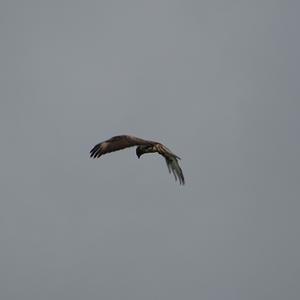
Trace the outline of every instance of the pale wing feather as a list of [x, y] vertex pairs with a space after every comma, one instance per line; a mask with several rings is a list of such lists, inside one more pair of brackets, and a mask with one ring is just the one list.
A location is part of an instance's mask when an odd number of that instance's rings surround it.
[[179, 157], [175, 154], [169, 149], [167, 147], [160, 143], [157, 143], [155, 146], [157, 150], [157, 152], [165, 157], [176, 157], [178, 159], [182, 159]]
[[165, 157], [166, 162], [169, 172], [169, 173], [173, 173], [173, 175], [174, 175], [176, 182], [178, 178], [180, 184], [184, 185], [185, 183], [184, 175], [183, 174], [182, 170], [179, 165], [178, 161], [176, 157], [168, 158]]
[[178, 160], [179, 159], [180, 161], [180, 158], [169, 149], [165, 146], [159, 143], [155, 145], [156, 148], [158, 153], [162, 155], [165, 158], [169, 172], [174, 174], [172, 175], [174, 175], [176, 182], [178, 178], [180, 184], [184, 185], [185, 183], [184, 175], [183, 174], [182, 170], [179, 165]]

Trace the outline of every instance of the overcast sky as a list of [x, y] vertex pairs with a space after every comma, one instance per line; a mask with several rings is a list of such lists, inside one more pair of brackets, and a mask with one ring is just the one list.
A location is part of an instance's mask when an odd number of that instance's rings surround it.
[[[300, 74], [299, 1], [259, 0], [244, 1], [230, 0], [177, 1], [165, 0], [139, 1], [3, 0], [0, 4], [0, 135], [1, 139], [0, 178], [0, 298], [10, 300], [155, 299], [174, 300], [191, 299], [266, 300], [299, 299], [300, 289], [300, 158]], [[182, 158], [180, 162], [186, 178], [186, 186], [180, 186], [169, 173], [163, 159], [157, 155], [147, 155], [138, 160], [132, 148], [95, 160], [89, 159], [89, 150], [97, 143], [114, 135], [123, 133], [160, 141]]]

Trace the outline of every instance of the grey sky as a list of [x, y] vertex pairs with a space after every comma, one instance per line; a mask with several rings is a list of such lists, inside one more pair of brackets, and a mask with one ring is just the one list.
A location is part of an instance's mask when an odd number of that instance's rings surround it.
[[[144, 1], [36, 1], [1, 1], [0, 6], [1, 67], [0, 76], [1, 192], [0, 211], [0, 299], [44, 300], [61, 299], [190, 299], [267, 300], [298, 299], [300, 292], [300, 221], [299, 217], [300, 139], [300, 84], [299, 1], [256, 0], [248, 1], [168, 1], [164, 0]], [[96, 143], [119, 133], [127, 133], [163, 142], [182, 158], [181, 164], [186, 178], [186, 186], [180, 187], [169, 174], [163, 160], [154, 155], [137, 160], [133, 148], [95, 160], [89, 160], [89, 150]]]

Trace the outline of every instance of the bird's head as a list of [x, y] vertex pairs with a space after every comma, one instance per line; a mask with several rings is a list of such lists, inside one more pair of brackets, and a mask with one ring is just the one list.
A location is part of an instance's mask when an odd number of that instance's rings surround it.
[[139, 159], [140, 157], [140, 156], [144, 154], [144, 151], [143, 151], [141, 146], [138, 146], [136, 149], [136, 154]]
[[150, 153], [154, 152], [153, 150], [153, 146], [151, 145], [139, 145], [136, 149], [136, 154], [138, 157], [139, 159], [140, 157], [140, 156], [146, 153]]

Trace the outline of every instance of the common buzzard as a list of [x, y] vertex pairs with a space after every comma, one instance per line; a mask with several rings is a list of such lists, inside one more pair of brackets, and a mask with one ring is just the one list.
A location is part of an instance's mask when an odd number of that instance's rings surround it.
[[184, 185], [185, 181], [183, 173], [178, 163], [179, 157], [166, 147], [162, 144], [158, 142], [147, 140], [142, 139], [134, 136], [128, 135], [118, 135], [120, 136], [115, 136], [94, 146], [90, 153], [90, 157], [94, 158], [98, 158], [103, 155], [112, 152], [116, 151], [121, 150], [128, 147], [137, 146], [136, 150], [136, 154], [139, 159], [142, 154], [148, 153], [154, 153], [156, 152], [164, 157], [168, 168], [169, 172], [174, 174], [175, 180], [178, 179], [180, 184]]

